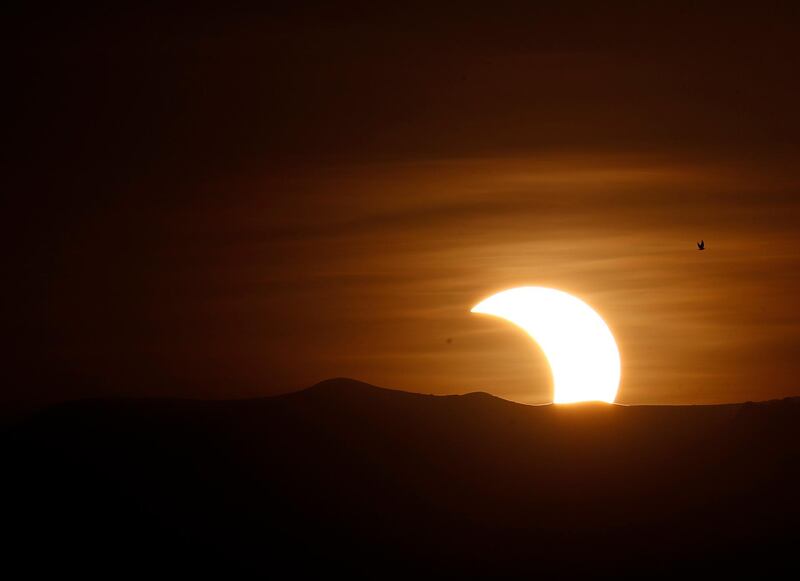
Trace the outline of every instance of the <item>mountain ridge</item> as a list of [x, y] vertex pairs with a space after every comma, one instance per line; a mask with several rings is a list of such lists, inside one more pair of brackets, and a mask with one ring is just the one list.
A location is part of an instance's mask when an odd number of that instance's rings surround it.
[[77, 401], [43, 410], [6, 434], [2, 447], [7, 462], [6, 497], [13, 499], [9, 520], [18, 537], [8, 554], [37, 563], [37, 547], [45, 547], [55, 563], [93, 547], [104, 567], [139, 559], [146, 570], [167, 563], [179, 569], [189, 563], [260, 573], [271, 571], [342, 572], [351, 576], [463, 575], [516, 576], [530, 569], [532, 559], [541, 574], [585, 573], [594, 567], [632, 573], [657, 561], [681, 568], [742, 561], [744, 555], [753, 563], [796, 542], [800, 513], [794, 498], [800, 482], [800, 408], [796, 399], [714, 406], [523, 405], [478, 392], [455, 396], [436, 396], [381, 388], [339, 377], [290, 394], [246, 400], [100, 399]]
[[800, 396], [795, 396], [753, 401], [693, 404], [676, 404], [672, 403], [656, 404], [651, 403], [643, 404], [610, 403], [590, 401], [565, 404], [545, 403], [530, 404], [507, 399], [482, 390], [468, 392], [457, 394], [447, 394], [425, 393], [376, 385], [357, 379], [346, 377], [334, 377], [323, 380], [301, 389], [271, 395], [248, 397], [226, 398], [217, 397], [213, 398], [168, 395], [164, 396], [133, 396], [129, 395], [93, 396], [54, 402], [19, 406], [22, 410], [19, 415], [29, 416], [34, 413], [54, 407], [77, 405], [100, 402], [148, 402], [152, 401], [173, 402], [196, 402], [213, 403], [236, 402], [256, 402], [278, 398], [297, 396], [302, 394], [311, 395], [323, 394], [328, 395], [346, 396], [362, 395], [371, 393], [394, 394], [440, 398], [482, 398], [502, 401], [515, 405], [540, 408], [551, 406], [565, 408], [590, 405], [641, 408], [666, 408], [677, 407], [682, 408], [744, 406], [758, 406], [768, 404], [800, 404]]

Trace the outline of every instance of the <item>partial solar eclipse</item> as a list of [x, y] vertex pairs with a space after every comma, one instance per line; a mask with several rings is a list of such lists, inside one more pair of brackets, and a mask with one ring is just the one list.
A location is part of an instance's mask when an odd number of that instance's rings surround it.
[[470, 310], [474, 313], [487, 314], [502, 318], [520, 327], [541, 347], [550, 366], [554, 387], [554, 403], [572, 403], [586, 401], [598, 401], [613, 403], [616, 397], [620, 381], [621, 369], [619, 350], [610, 329], [599, 315], [586, 303], [565, 292], [545, 287], [519, 287], [500, 292], [482, 301]]

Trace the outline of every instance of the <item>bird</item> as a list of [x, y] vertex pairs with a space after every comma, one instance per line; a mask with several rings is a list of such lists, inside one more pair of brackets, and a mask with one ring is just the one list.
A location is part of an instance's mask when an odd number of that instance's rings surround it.
[[705, 247], [704, 240], [701, 240], [701, 241], [697, 243], [698, 250], [705, 250]]

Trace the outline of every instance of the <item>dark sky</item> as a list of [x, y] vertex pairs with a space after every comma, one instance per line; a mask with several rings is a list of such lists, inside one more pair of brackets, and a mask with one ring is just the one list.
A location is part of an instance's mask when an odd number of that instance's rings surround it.
[[[292, 4], [260, 11], [105, 9], [99, 12], [29, 8], [6, 14], [4, 40], [7, 163], [3, 172], [4, 261], [3, 324], [9, 343], [2, 400], [47, 400], [113, 394], [242, 397], [297, 389], [331, 376], [349, 376], [387, 386], [430, 393], [458, 393], [479, 389], [518, 401], [543, 402], [552, 396], [546, 360], [524, 334], [507, 323], [469, 315], [470, 307], [496, 290], [522, 284], [567, 289], [602, 313], [621, 346], [623, 379], [618, 401], [629, 403], [700, 403], [765, 399], [800, 394], [800, 182], [799, 11], [790, 3], [759, 3], [744, 11], [723, 3], [574, 4], [484, 3], [467, 4]], [[706, 253], [694, 250], [700, 237], [707, 241]]]

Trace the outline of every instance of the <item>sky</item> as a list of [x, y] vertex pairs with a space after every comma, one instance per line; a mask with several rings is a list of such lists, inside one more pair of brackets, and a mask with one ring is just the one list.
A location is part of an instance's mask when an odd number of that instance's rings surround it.
[[469, 314], [470, 307], [499, 289], [525, 285], [551, 286], [583, 298], [603, 316], [617, 339], [622, 359], [621, 404], [731, 403], [800, 395], [800, 261], [798, 11], [791, 3], [761, 3], [747, 11], [716, 3], [580, 4], [499, 3], [451, 5], [310, 3], [259, 10], [108, 8], [98, 12], [24, 7], [10, 13], [4, 50], [9, 86], [7, 139], [12, 151], [2, 173], [5, 263], [2, 316], [8, 340], [2, 401], [49, 401], [95, 396], [255, 397], [298, 389], [330, 377], [346, 376], [397, 389], [444, 394], [480, 390], [523, 403], [545, 403], [553, 397], [546, 358], [523, 332], [507, 322]]

